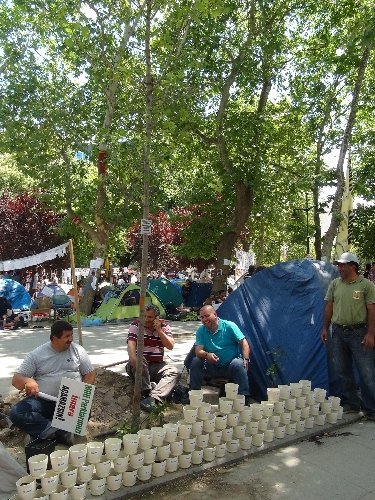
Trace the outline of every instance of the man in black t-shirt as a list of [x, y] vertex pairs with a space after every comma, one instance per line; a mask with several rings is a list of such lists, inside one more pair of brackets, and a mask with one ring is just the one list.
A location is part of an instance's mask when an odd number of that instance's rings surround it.
[[6, 315], [8, 315], [8, 310], [12, 311], [12, 306], [10, 302], [4, 297], [0, 297], [0, 317], [2, 318]]

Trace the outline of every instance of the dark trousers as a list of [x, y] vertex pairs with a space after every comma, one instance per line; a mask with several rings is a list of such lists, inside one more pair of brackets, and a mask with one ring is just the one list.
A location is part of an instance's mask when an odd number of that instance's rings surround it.
[[[330, 349], [332, 365], [333, 370], [340, 380], [342, 394], [341, 395], [342, 403], [347, 404], [354, 408], [358, 409], [362, 406], [366, 413], [375, 415], [375, 373], [374, 350], [365, 350], [362, 343], [363, 339], [367, 331], [367, 326], [362, 326], [358, 328], [346, 329], [338, 325], [333, 324], [332, 327], [332, 334], [330, 340]], [[353, 362], [358, 371], [361, 393], [361, 399], [359, 396], [355, 379], [353, 367]]]

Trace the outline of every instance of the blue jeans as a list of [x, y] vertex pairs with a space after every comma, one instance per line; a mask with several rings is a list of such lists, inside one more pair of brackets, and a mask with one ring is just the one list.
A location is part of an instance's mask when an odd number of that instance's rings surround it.
[[197, 357], [194, 357], [190, 370], [190, 383], [189, 385], [191, 390], [197, 390], [201, 389], [204, 375], [214, 378], [222, 377], [231, 379], [235, 383], [239, 385], [238, 393], [241, 395], [249, 395], [249, 385], [247, 372], [243, 366], [243, 358], [235, 358], [227, 365], [218, 367], [218, 366], [205, 360], [203, 360]]
[[[340, 381], [342, 394], [341, 393], [342, 404], [346, 404], [359, 411], [360, 407], [368, 414], [375, 415], [375, 373], [374, 350], [364, 350], [362, 342], [367, 330], [366, 326], [353, 329], [345, 329], [338, 325], [332, 324], [331, 346], [332, 366]], [[353, 362], [358, 370], [361, 393], [361, 397], [359, 396], [355, 379]]]
[[10, 418], [13, 424], [34, 438], [39, 437], [43, 439], [47, 438], [57, 430], [50, 425], [53, 417], [56, 403], [55, 402], [32, 396], [29, 396], [24, 399], [12, 407], [10, 415]]

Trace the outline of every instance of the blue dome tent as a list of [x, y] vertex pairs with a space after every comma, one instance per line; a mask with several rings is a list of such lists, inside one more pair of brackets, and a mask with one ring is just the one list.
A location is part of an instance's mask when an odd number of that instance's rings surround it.
[[330, 281], [338, 275], [335, 266], [327, 263], [305, 259], [303, 260], [284, 262], [265, 269], [249, 278], [222, 303], [217, 311], [220, 318], [234, 321], [244, 333], [251, 346], [252, 354], [249, 371], [249, 378], [252, 397], [259, 400], [266, 398], [266, 388], [276, 384], [286, 384], [304, 379], [312, 380], [312, 386], [328, 389], [329, 381], [326, 349], [320, 339], [320, 332], [322, 327], [324, 307], [324, 296]]
[[31, 303], [31, 298], [29, 294], [22, 284], [16, 281], [9, 278], [2, 278], [0, 281], [0, 296], [5, 297], [12, 305], [13, 310], [29, 310]]

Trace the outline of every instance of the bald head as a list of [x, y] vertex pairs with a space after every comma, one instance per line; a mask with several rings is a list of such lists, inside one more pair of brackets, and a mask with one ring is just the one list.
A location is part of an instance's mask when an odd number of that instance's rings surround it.
[[200, 310], [200, 314], [208, 312], [212, 312], [216, 314], [215, 309], [210, 305], [205, 305], [207, 306], [203, 306]]
[[210, 330], [214, 332], [217, 330], [218, 324], [218, 318], [215, 310], [212, 306], [208, 305], [207, 306], [203, 306], [200, 310], [200, 318], [203, 325]]

